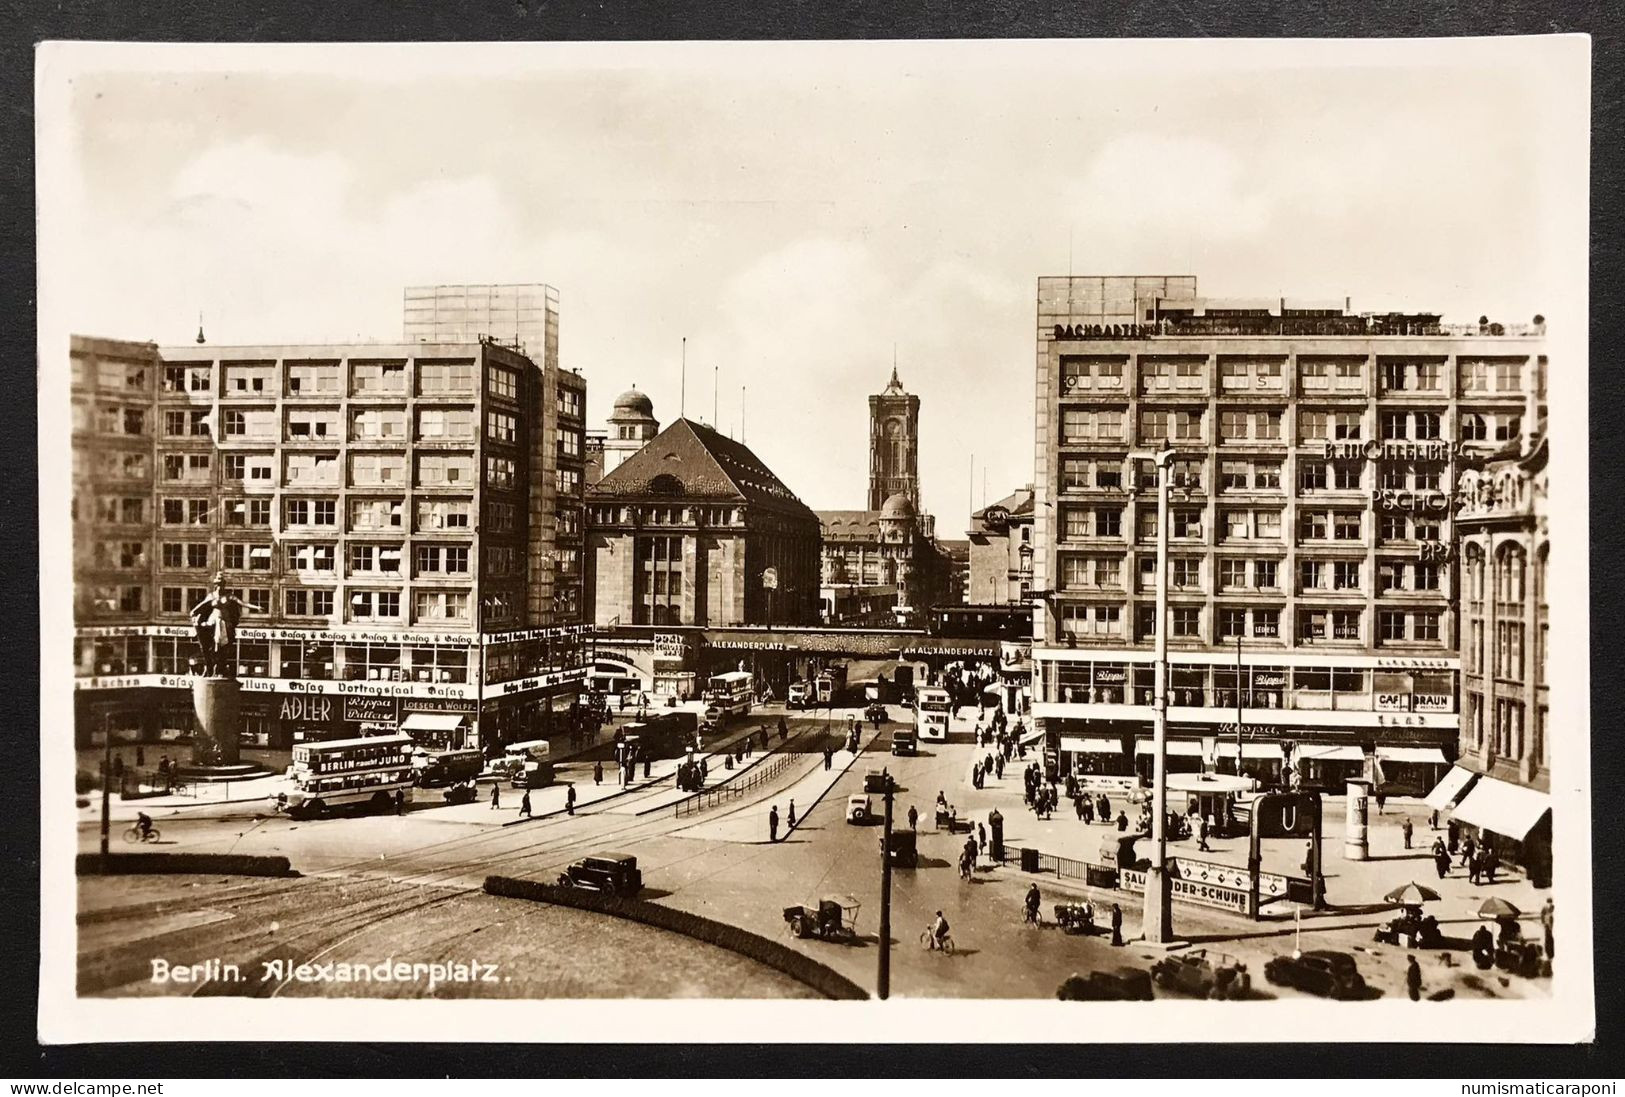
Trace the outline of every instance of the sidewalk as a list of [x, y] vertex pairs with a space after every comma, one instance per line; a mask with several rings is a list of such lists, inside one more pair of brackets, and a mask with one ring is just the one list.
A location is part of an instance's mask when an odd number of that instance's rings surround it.
[[[134, 821], [140, 812], [156, 818], [162, 813], [172, 816], [186, 810], [237, 804], [265, 803], [278, 793], [290, 790], [293, 785], [283, 773], [231, 782], [200, 782], [187, 786], [197, 794], [176, 794], [125, 800], [114, 794], [109, 800], [109, 819], [119, 821]], [[88, 802], [77, 810], [80, 823], [99, 820], [101, 813], [101, 793], [98, 788], [76, 798]]]

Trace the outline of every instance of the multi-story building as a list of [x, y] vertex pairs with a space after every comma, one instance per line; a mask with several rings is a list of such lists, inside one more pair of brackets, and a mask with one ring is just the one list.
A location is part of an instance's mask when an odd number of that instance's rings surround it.
[[680, 418], [588, 490], [588, 586], [591, 620], [600, 627], [623, 625], [682, 625], [811, 624], [817, 621], [819, 530], [817, 517], [748, 447], [704, 425]]
[[915, 513], [922, 513], [918, 467], [919, 397], [907, 392], [901, 385], [895, 365], [889, 382], [881, 393], [869, 396], [871, 421], [870, 438], [870, 481], [868, 495], [868, 511], [879, 512], [891, 498], [899, 494], [905, 497]]
[[967, 532], [969, 548], [969, 571], [968, 600], [986, 604], [1025, 604], [1031, 600], [1033, 568], [1033, 486], [1028, 485], [1009, 496], [971, 513], [971, 527]]
[[[1456, 527], [1461, 579], [1461, 722], [1458, 766], [1429, 800], [1444, 806], [1457, 799], [1452, 818], [1483, 836], [1505, 862], [1521, 865], [1538, 885], [1551, 882], [1551, 849], [1547, 570], [1549, 551], [1547, 500], [1547, 438], [1542, 405], [1528, 413], [1541, 427], [1500, 453], [1480, 470], [1463, 473]], [[1543, 372], [1528, 396], [1544, 402]]]
[[557, 289], [544, 283], [506, 284], [437, 285], [406, 287], [403, 296], [403, 327], [406, 342], [450, 343], [479, 341], [482, 337], [514, 348], [538, 361], [545, 368], [558, 368], [559, 299]]
[[1039, 279], [1036, 372], [1034, 709], [1062, 766], [1128, 773], [1149, 749], [1155, 629], [1157, 480], [1151, 452], [1174, 447], [1169, 532], [1170, 766], [1235, 765], [1238, 724], [1245, 768], [1269, 776], [1288, 766], [1305, 782], [1329, 785], [1379, 768], [1391, 787], [1425, 790], [1456, 749], [1458, 660], [1451, 553], [1453, 494], [1460, 471], [1523, 432], [1525, 395], [1542, 364], [1544, 325], [1447, 327], [1433, 314], [1354, 315], [1345, 302], [1219, 301], [1196, 298], [1194, 279], [1126, 277]]
[[255, 745], [285, 747], [296, 740], [399, 727], [445, 742], [491, 743], [547, 731], [551, 713], [579, 689], [588, 662], [580, 616], [581, 450], [585, 381], [489, 340], [443, 343], [159, 348], [73, 339], [78, 739], [83, 744], [107, 731], [124, 740], [180, 739], [190, 733], [191, 632], [187, 616], [217, 573], [245, 604], [238, 654], [246, 737]]

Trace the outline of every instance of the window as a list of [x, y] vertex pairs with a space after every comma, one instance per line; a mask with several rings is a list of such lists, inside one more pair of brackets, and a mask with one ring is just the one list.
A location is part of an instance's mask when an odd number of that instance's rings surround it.
[[[579, 494], [581, 483], [581, 474], [578, 470], [563, 468], [555, 469], [557, 491], [560, 496], [573, 498]], [[488, 471], [492, 459], [488, 458]]]
[[350, 529], [356, 531], [398, 529], [402, 526], [402, 504], [401, 500], [381, 499], [356, 499], [350, 501]]
[[1334, 385], [1337, 390], [1343, 392], [1360, 392], [1363, 388], [1363, 363], [1356, 361], [1340, 361], [1334, 364]]
[[1362, 536], [1362, 512], [1339, 511], [1334, 514], [1334, 534], [1336, 540], [1360, 540]]
[[1420, 440], [1438, 440], [1441, 436], [1441, 417], [1439, 413], [1419, 411], [1413, 413], [1413, 438]]
[[1341, 640], [1358, 640], [1360, 636], [1360, 611], [1352, 610], [1333, 610], [1331, 616], [1333, 638]]
[[1251, 512], [1246, 510], [1228, 510], [1223, 512], [1224, 536], [1226, 540], [1247, 540], [1251, 538]]
[[1299, 441], [1303, 443], [1326, 440], [1330, 435], [1330, 413], [1323, 411], [1301, 409], [1298, 413]]
[[1359, 440], [1362, 436], [1362, 414], [1357, 412], [1335, 412], [1332, 417], [1332, 428], [1333, 438], [1339, 440]]
[[1317, 462], [1301, 464], [1299, 468], [1299, 491], [1311, 491], [1324, 490], [1327, 485], [1327, 467], [1323, 464]]
[[1176, 509], [1171, 512], [1171, 538], [1184, 538], [1199, 539], [1203, 536], [1202, 529], [1202, 522], [1203, 512], [1199, 510]]
[[467, 621], [469, 616], [469, 596], [467, 592], [457, 591], [417, 591], [414, 600], [414, 621]]
[[287, 364], [287, 387], [289, 396], [305, 396], [323, 394], [337, 394], [342, 390], [338, 363], [299, 362]]
[[[469, 551], [466, 545], [419, 545], [416, 549], [416, 570], [418, 574], [467, 574], [469, 569]], [[512, 550], [508, 550], [510, 557]]]
[[1359, 561], [1334, 561], [1332, 568], [1332, 585], [1334, 590], [1357, 590], [1360, 586], [1360, 578], [1361, 566]]
[[454, 393], [468, 393], [473, 391], [473, 366], [471, 362], [427, 362], [419, 361], [417, 371], [419, 395]]
[[206, 569], [209, 565], [209, 545], [205, 543], [164, 543], [161, 547], [161, 555], [162, 563], [165, 568], [180, 569]]
[[1220, 491], [1246, 490], [1249, 486], [1249, 477], [1250, 467], [1245, 461], [1221, 461], [1220, 466]]
[[225, 390], [228, 395], [241, 395], [274, 393], [275, 367], [273, 363], [225, 363], [224, 368]]
[[1060, 490], [1064, 492], [1079, 491], [1086, 489], [1089, 485], [1090, 464], [1086, 459], [1072, 458], [1062, 458], [1061, 465]]
[[417, 487], [466, 486], [472, 484], [473, 468], [473, 457], [468, 454], [420, 453], [418, 457]]
[[1499, 360], [1494, 363], [1495, 381], [1495, 390], [1500, 393], [1517, 393], [1522, 391], [1521, 370], [1522, 363], [1517, 360]]
[[473, 434], [473, 413], [470, 409], [438, 408], [424, 408], [418, 410], [417, 435], [420, 440], [428, 441], [461, 440], [471, 438]]
[[486, 532], [512, 532], [516, 527], [516, 509], [513, 504], [494, 501], [486, 501]]
[[1141, 442], [1158, 441], [1170, 438], [1170, 412], [1164, 411], [1141, 410], [1140, 414], [1139, 433]]
[[1232, 639], [1246, 635], [1246, 622], [1247, 614], [1244, 609], [1234, 609], [1224, 608], [1219, 611], [1219, 629], [1221, 638]]
[[1488, 427], [1484, 416], [1473, 413], [1465, 413], [1460, 416], [1459, 425], [1459, 438], [1463, 441], [1486, 441], [1488, 436]]
[[1408, 416], [1407, 412], [1394, 412], [1390, 411], [1381, 413], [1380, 420], [1380, 437], [1384, 440], [1397, 440], [1406, 438]]
[[1300, 525], [1299, 532], [1300, 540], [1323, 540], [1328, 539], [1329, 531], [1329, 517], [1325, 512], [1315, 511], [1304, 511], [1299, 514]]
[[578, 419], [582, 417], [584, 394], [577, 390], [560, 386], [556, 402], [557, 411], [562, 415]]
[[224, 500], [226, 525], [243, 528], [262, 528], [269, 527], [271, 520], [271, 500], [267, 498], [237, 499]]
[[1496, 424], [1494, 432], [1494, 440], [1504, 442], [1516, 440], [1520, 436], [1521, 428], [1521, 416], [1503, 414], [1496, 417]]
[[[514, 443], [517, 438], [517, 418], [513, 415], [504, 412], [488, 411], [486, 418], [486, 435], [492, 440], [505, 443]], [[564, 431], [559, 434], [561, 453], [564, 448], [564, 441], [567, 437], [578, 445], [579, 435], [573, 431]]]
[[1274, 638], [1280, 635], [1279, 621], [1279, 609], [1253, 609], [1253, 636], [1259, 638]]
[[211, 482], [211, 455], [207, 453], [193, 453], [189, 454], [166, 454], [163, 459], [163, 480], [196, 484], [205, 484]]
[[284, 600], [284, 611], [287, 616], [331, 617], [333, 612], [333, 590], [301, 589], [287, 589]]
[[1440, 637], [1440, 613], [1433, 611], [1418, 611], [1412, 614], [1413, 634], [1413, 639], [1419, 641], [1438, 641]]
[[336, 485], [338, 481], [338, 458], [334, 454], [287, 453], [286, 458], [287, 484], [313, 484]]
[[166, 365], [163, 371], [162, 388], [165, 393], [208, 392], [212, 386], [212, 367], [205, 364], [198, 366], [176, 365]]
[[1172, 462], [1170, 470], [1170, 486], [1190, 491], [1201, 492], [1203, 483], [1204, 463], [1201, 459], [1179, 459]]
[[1330, 374], [1329, 363], [1322, 361], [1301, 360], [1299, 364], [1299, 387], [1302, 392], [1325, 392], [1330, 390]]
[[336, 501], [329, 499], [308, 500], [304, 499], [289, 499], [285, 505], [285, 524], [289, 526], [319, 526], [330, 527], [336, 525]]
[[491, 395], [510, 400], [517, 399], [518, 374], [511, 370], [490, 365], [486, 371], [487, 392]]
[[1483, 360], [1461, 360], [1458, 364], [1459, 391], [1464, 395], [1488, 393], [1489, 389], [1489, 364]]
[[207, 409], [165, 410], [164, 415], [164, 434], [168, 437], [209, 437], [211, 433], [209, 419], [210, 413]]
[[514, 461], [510, 459], [488, 455], [486, 459], [486, 473], [485, 482], [488, 487], [499, 489], [509, 489], [513, 487], [515, 482], [516, 465]]
[[1299, 570], [1300, 590], [1306, 591], [1320, 589], [1324, 586], [1325, 565], [1323, 561], [1315, 560], [1298, 560]]
[[399, 546], [351, 545], [349, 548], [349, 570], [352, 574], [359, 573], [372, 573], [394, 575], [401, 574], [401, 550]]
[[353, 412], [351, 436], [353, 440], [403, 440], [406, 436], [406, 422], [404, 408], [365, 408]]
[[359, 620], [396, 618], [400, 617], [400, 593], [392, 591], [357, 591], [350, 594], [350, 618]]
[[1197, 637], [1200, 633], [1200, 609], [1196, 607], [1175, 606], [1172, 610], [1173, 623], [1172, 635], [1176, 637]]
[[1122, 512], [1121, 508], [1096, 508], [1093, 512], [1094, 518], [1094, 536], [1099, 537], [1118, 538], [1122, 536], [1121, 526]]
[[[463, 499], [445, 500], [418, 500], [416, 510], [416, 529], [422, 532], [453, 529], [468, 529], [470, 525], [471, 505], [469, 500]], [[512, 506], [508, 510], [509, 520], [508, 531], [512, 528], [511, 522]]]
[[381, 362], [353, 362], [351, 367], [352, 373], [352, 393], [358, 396], [389, 395], [400, 395], [406, 392], [404, 362]]
[[1431, 563], [1417, 563], [1412, 566], [1412, 589], [1418, 591], [1439, 591], [1440, 575], [1438, 565]]
[[286, 567], [291, 571], [303, 572], [330, 573], [335, 572], [335, 547], [331, 544], [290, 544], [285, 546]]
[[291, 442], [334, 439], [338, 437], [338, 411], [334, 409], [293, 408], [288, 411], [286, 439]]
[[1201, 560], [1180, 558], [1172, 560], [1170, 580], [1173, 588], [1184, 590], [1200, 590], [1202, 585], [1201, 580]]
[[[396, 453], [355, 453], [350, 456], [351, 486], [401, 486], [405, 479], [405, 455]], [[447, 460], [446, 455], [426, 454], [419, 457], [420, 467], [432, 463], [437, 467]]]
[[1274, 540], [1279, 541], [1281, 537], [1281, 511], [1253, 511], [1253, 535], [1256, 540]]
[[1298, 640], [1303, 641], [1325, 639], [1327, 635], [1328, 619], [1328, 611], [1320, 610], [1300, 610], [1298, 617]]
[[1265, 463], [1261, 462], [1254, 465], [1254, 488], [1260, 490], [1276, 490], [1280, 488], [1281, 465], [1273, 462]]
[[575, 459], [580, 457], [582, 445], [582, 434], [576, 430], [564, 429], [559, 431], [557, 436], [559, 456]]
[[1337, 463], [1332, 465], [1333, 479], [1333, 487], [1337, 490], [1360, 490], [1363, 470], [1361, 465], [1350, 463]]
[[1278, 589], [1278, 579], [1279, 561], [1273, 560], [1254, 560], [1254, 586], [1260, 589]]
[[1219, 590], [1247, 589], [1248, 585], [1248, 561], [1239, 559], [1220, 559], [1219, 564]]

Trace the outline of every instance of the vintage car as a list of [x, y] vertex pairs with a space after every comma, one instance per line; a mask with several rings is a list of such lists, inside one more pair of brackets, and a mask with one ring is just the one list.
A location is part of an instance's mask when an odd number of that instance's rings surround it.
[[890, 718], [885, 705], [875, 700], [864, 708], [864, 720], [870, 722], [880, 721], [884, 722]]
[[912, 731], [904, 731], [900, 730], [893, 733], [890, 750], [893, 755], [917, 755], [918, 743], [916, 734]]
[[1093, 908], [1081, 902], [1055, 903], [1054, 910], [1056, 924], [1069, 934], [1093, 935], [1096, 931]]
[[625, 898], [635, 897], [642, 887], [642, 878], [635, 856], [618, 853], [597, 853], [578, 860], [559, 876], [557, 883], [562, 887], [575, 887], [603, 892]]
[[851, 941], [856, 937], [855, 922], [859, 907], [858, 901], [851, 896], [827, 895], [807, 904], [783, 908], [783, 917], [790, 935], [803, 939], [815, 937], [828, 941]]
[[1203, 949], [1169, 955], [1157, 961], [1150, 970], [1157, 986], [1194, 996], [1215, 999], [1237, 998], [1250, 990], [1250, 980], [1245, 965], [1232, 956]]
[[864, 778], [864, 792], [885, 793], [888, 789], [888, 783], [895, 790], [895, 779], [882, 770], [871, 769], [866, 771]]
[[871, 802], [867, 795], [855, 794], [848, 797], [845, 816], [847, 823], [866, 826], [871, 820], [872, 816]]
[[1366, 994], [1366, 985], [1353, 957], [1345, 953], [1328, 950], [1311, 950], [1296, 956], [1285, 955], [1272, 958], [1265, 964], [1265, 979], [1272, 984], [1292, 987], [1309, 993], [1340, 1000], [1358, 999]]
[[911, 830], [895, 830], [891, 833], [888, 854], [890, 862], [895, 867], [914, 868], [918, 867], [917, 834]]
[[811, 684], [805, 681], [799, 680], [789, 684], [786, 695], [786, 705], [792, 709], [801, 709], [807, 707], [813, 697]]
[[1153, 1001], [1152, 979], [1148, 971], [1124, 966], [1111, 971], [1095, 970], [1084, 976], [1074, 974], [1062, 983], [1057, 991], [1057, 999], [1065, 1001]]

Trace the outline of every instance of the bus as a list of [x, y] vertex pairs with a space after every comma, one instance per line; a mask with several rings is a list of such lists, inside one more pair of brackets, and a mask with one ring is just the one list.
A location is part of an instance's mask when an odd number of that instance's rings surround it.
[[754, 693], [754, 677], [750, 672], [737, 671], [712, 676], [707, 681], [702, 698], [712, 706], [719, 709], [723, 717], [730, 715], [748, 715], [751, 710]]
[[934, 687], [924, 687], [916, 690], [915, 729], [918, 739], [922, 741], [946, 741], [951, 709], [949, 694], [945, 689]]
[[503, 763], [508, 773], [511, 787], [528, 789], [545, 787], [554, 781], [554, 772], [550, 757], [550, 746], [547, 740], [534, 740], [510, 744], [505, 748]]
[[380, 736], [294, 744], [290, 772], [295, 788], [272, 798], [273, 807], [296, 817], [324, 815], [334, 807], [364, 805], [379, 811], [393, 807], [397, 792], [405, 800], [410, 800], [416, 776], [414, 765], [414, 741], [407, 735]]

